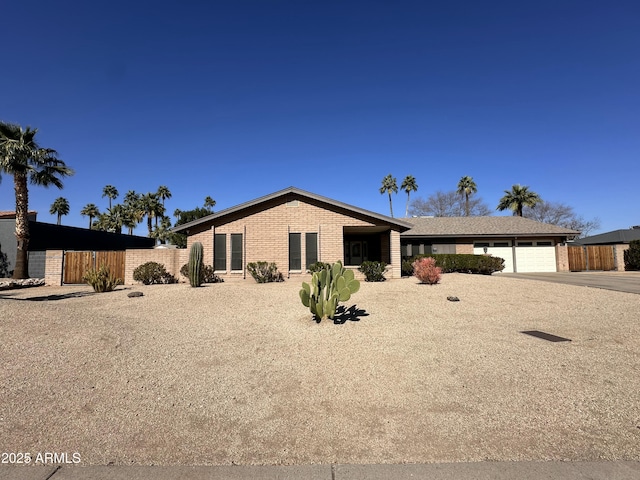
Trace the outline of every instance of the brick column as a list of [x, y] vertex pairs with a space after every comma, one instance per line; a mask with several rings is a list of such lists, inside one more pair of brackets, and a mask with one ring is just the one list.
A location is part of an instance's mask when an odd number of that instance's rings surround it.
[[400, 235], [399, 231], [391, 230], [390, 233], [390, 245], [391, 267], [391, 278], [397, 279], [401, 278], [401, 263], [402, 265], [401, 252]]
[[556, 268], [557, 272], [564, 272], [570, 270], [568, 252], [568, 248], [567, 244], [556, 244]]
[[616, 270], [620, 272], [625, 271], [624, 256], [624, 251], [629, 250], [629, 244], [618, 244], [614, 246], [614, 250]]
[[45, 258], [45, 285], [54, 286], [61, 286], [63, 278], [62, 276], [63, 272], [63, 260], [64, 250], [47, 250]]

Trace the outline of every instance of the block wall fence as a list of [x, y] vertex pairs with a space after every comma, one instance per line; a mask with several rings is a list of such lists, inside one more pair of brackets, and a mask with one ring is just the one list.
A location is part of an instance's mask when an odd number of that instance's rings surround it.
[[629, 249], [629, 244], [619, 244], [614, 246], [614, 256], [615, 260], [616, 268], [619, 272], [625, 271], [624, 260], [624, 252]]

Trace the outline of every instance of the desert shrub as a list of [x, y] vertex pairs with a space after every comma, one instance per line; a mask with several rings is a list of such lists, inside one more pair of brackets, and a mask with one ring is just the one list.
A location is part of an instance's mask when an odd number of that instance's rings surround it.
[[629, 245], [629, 249], [625, 250], [623, 255], [624, 259], [625, 269], [627, 271], [636, 271], [640, 270], [640, 240], [632, 240]]
[[119, 285], [123, 283], [122, 279], [115, 277], [106, 265], [102, 264], [98, 269], [92, 268], [85, 272], [82, 279], [94, 289], [94, 291], [99, 293], [112, 291]]
[[436, 260], [431, 257], [423, 257], [425, 258], [420, 258], [414, 261], [413, 266], [414, 276], [419, 279], [421, 283], [432, 285], [439, 283], [442, 276], [442, 269], [436, 265]]
[[483, 255], [463, 254], [426, 254], [424, 255], [418, 255], [403, 261], [402, 268], [403, 275], [413, 275], [413, 264], [417, 259], [430, 257], [435, 259], [436, 265], [441, 268], [443, 273], [451, 273], [456, 272], [461, 273], [484, 274], [490, 274], [504, 270], [504, 258]]
[[387, 264], [383, 262], [375, 261], [365, 261], [360, 266], [358, 270], [364, 274], [366, 282], [381, 282], [386, 280], [384, 274], [386, 270]]
[[[213, 266], [209, 265], [204, 265], [201, 270], [201, 283], [220, 283], [224, 282], [223, 278], [215, 274]], [[179, 271], [181, 275], [187, 278], [189, 277], [188, 273], [188, 264], [184, 264]]]
[[191, 246], [189, 256], [188, 276], [191, 287], [200, 287], [202, 283], [202, 269], [204, 265], [203, 260], [204, 250], [201, 242], [194, 242]]
[[355, 276], [353, 270], [345, 269], [340, 261], [328, 266], [321, 271], [313, 273], [311, 283], [302, 282], [302, 289], [298, 292], [303, 305], [308, 308], [314, 317], [318, 322], [325, 318], [334, 319], [339, 303], [347, 301], [352, 297], [350, 296], [360, 290], [360, 282], [354, 278]]
[[254, 262], [247, 264], [247, 269], [251, 275], [256, 281], [258, 283], [283, 282], [284, 280], [283, 276], [277, 269], [276, 264], [272, 262], [270, 263], [262, 261]]
[[326, 266], [332, 267], [330, 263], [328, 263], [319, 261], [309, 265], [308, 270], [312, 274], [320, 271], [326, 268]]
[[133, 274], [133, 279], [146, 285], [155, 284], [166, 284], [175, 282], [175, 278], [165, 269], [164, 265], [156, 262], [147, 262], [135, 268]]

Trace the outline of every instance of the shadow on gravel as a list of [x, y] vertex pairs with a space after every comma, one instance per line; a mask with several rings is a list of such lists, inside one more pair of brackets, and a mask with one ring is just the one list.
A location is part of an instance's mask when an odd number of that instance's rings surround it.
[[336, 314], [333, 320], [334, 324], [338, 324], [340, 325], [345, 323], [348, 321], [359, 321], [360, 317], [364, 317], [369, 315], [365, 310], [359, 309], [358, 310], [357, 305], [353, 305], [347, 309], [343, 306], [339, 306], [337, 310]]
[[23, 301], [53, 301], [66, 299], [71, 298], [79, 298], [94, 295], [97, 293], [90, 291], [82, 291], [80, 292], [72, 292], [58, 295], [52, 294], [52, 295], [17, 298], [13, 298], [9, 295], [0, 294], [0, 299], [14, 300]]

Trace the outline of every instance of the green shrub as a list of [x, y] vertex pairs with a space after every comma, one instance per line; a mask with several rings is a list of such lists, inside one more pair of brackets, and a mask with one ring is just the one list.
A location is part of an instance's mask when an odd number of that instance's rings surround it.
[[312, 274], [320, 271], [325, 269], [327, 266], [331, 267], [331, 264], [329, 263], [319, 261], [309, 265], [308, 270]]
[[[220, 283], [224, 282], [223, 278], [215, 274], [213, 266], [208, 265], [204, 265], [201, 270], [201, 283]], [[189, 278], [188, 272], [189, 264], [184, 264], [180, 270], [180, 274], [185, 277]]]
[[381, 282], [387, 280], [384, 276], [387, 266], [387, 264], [383, 262], [373, 261], [365, 261], [359, 266], [358, 270], [365, 275], [365, 280], [368, 282]]
[[155, 284], [162, 284], [175, 283], [175, 278], [171, 274], [167, 272], [163, 264], [155, 262], [147, 262], [135, 268], [133, 273], [133, 277], [135, 281], [141, 282], [146, 285]]
[[412, 259], [404, 259], [403, 261], [402, 259], [401, 270], [401, 275], [404, 277], [409, 277], [414, 275], [413, 264], [411, 260]]
[[402, 275], [413, 275], [413, 268], [412, 264], [419, 258], [431, 257], [436, 260], [436, 266], [440, 267], [443, 273], [451, 273], [456, 272], [460, 273], [483, 274], [491, 274], [495, 272], [501, 272], [504, 268], [504, 259], [486, 255], [460, 254], [426, 254], [422, 255], [417, 255], [409, 259], [404, 260], [402, 264]]
[[119, 285], [123, 283], [122, 279], [115, 277], [106, 265], [102, 264], [98, 269], [93, 268], [86, 271], [83, 277], [83, 281], [90, 285], [94, 290], [94, 291], [99, 293], [112, 291]]
[[625, 269], [627, 271], [636, 271], [640, 270], [640, 240], [632, 240], [629, 245], [629, 249], [625, 250], [623, 255], [624, 259]]
[[258, 283], [283, 282], [284, 280], [283, 275], [278, 271], [275, 263], [271, 262], [271, 263], [261, 261], [257, 262], [254, 262], [247, 264], [247, 269], [251, 275], [256, 281]]

